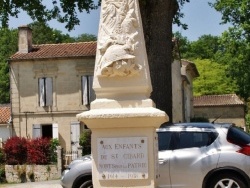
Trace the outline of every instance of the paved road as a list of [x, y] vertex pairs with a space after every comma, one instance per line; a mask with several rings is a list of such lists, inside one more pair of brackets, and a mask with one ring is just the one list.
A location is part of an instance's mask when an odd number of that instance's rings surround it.
[[1, 185], [0, 183], [0, 188], [62, 188], [62, 186], [60, 184], [60, 180], [49, 180], [51, 181], [37, 182], [32, 182], [16, 184], [5, 184]]

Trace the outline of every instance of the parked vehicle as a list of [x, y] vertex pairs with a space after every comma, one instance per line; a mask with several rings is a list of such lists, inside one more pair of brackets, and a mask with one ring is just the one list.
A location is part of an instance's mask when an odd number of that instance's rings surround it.
[[[165, 187], [206, 188], [250, 188], [250, 135], [245, 132], [241, 129], [231, 124], [194, 123], [181, 123], [162, 127], [157, 129], [159, 144], [159, 170], [160, 174], [158, 187], [161, 188]], [[65, 188], [92, 188], [91, 156], [86, 156], [73, 161], [63, 173], [61, 180], [61, 185]]]

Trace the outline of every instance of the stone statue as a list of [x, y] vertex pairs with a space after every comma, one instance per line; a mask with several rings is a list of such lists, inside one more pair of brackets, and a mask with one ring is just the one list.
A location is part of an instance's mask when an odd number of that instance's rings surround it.
[[99, 36], [100, 39], [97, 50], [99, 50], [100, 54], [97, 66], [96, 72], [98, 77], [111, 77], [118, 76], [122, 77], [127, 76], [133, 76], [139, 74], [142, 67], [134, 62], [135, 56], [135, 51], [139, 44], [136, 38], [139, 33], [135, 30], [138, 26], [134, 6], [134, 0], [107, 0], [103, 7], [103, 18], [102, 23], [100, 27]]

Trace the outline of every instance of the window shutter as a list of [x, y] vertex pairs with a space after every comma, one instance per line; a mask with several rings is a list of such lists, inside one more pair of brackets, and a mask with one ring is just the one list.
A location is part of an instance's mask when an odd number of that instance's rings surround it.
[[41, 125], [39, 124], [34, 124], [33, 127], [33, 138], [40, 138], [42, 135], [41, 129]]
[[52, 82], [52, 78], [46, 78], [45, 82], [46, 80], [46, 106], [52, 106], [53, 100], [53, 95]]
[[53, 139], [59, 139], [59, 138], [58, 134], [59, 136], [58, 131], [58, 124], [55, 123], [51, 126], [54, 126], [51, 128], [53, 128], [52, 132], [53, 136]]
[[82, 95], [83, 105], [88, 105], [89, 104], [88, 97], [88, 90], [87, 77], [86, 76], [82, 76]]
[[93, 89], [93, 76], [88, 76], [89, 82], [89, 101], [91, 102], [95, 100], [95, 97], [96, 99], [95, 93]]
[[44, 79], [45, 78], [39, 78], [39, 105], [41, 106], [45, 106], [45, 94], [44, 91], [45, 93]]

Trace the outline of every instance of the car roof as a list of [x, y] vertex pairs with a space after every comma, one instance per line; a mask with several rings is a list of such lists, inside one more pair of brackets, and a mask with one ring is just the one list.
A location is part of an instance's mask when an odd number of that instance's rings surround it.
[[190, 122], [188, 123], [178, 123], [168, 124], [164, 124], [158, 129], [156, 130], [159, 131], [176, 130], [176, 131], [181, 130], [200, 130], [205, 131], [203, 130], [208, 130], [212, 131], [218, 128], [225, 128], [227, 129], [234, 124], [230, 123], [216, 123], [198, 122]]

